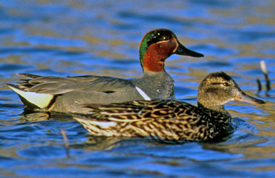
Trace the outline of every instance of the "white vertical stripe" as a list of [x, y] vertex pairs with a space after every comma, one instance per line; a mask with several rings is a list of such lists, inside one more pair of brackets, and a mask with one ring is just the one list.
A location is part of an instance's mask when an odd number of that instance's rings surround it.
[[147, 96], [147, 94], [138, 87], [136, 86], [137, 91], [140, 93], [145, 100], [151, 100], [151, 98]]

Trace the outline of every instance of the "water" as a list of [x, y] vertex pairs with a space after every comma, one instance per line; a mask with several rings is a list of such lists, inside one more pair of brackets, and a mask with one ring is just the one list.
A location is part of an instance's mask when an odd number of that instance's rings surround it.
[[[274, 100], [275, 38], [275, 4], [272, 0], [256, 1], [249, 0], [221, 1], [212, 0], [208, 1], [199, 0], [181, 1], [141, 1], [137, 2], [121, 1], [90, 1], [11, 0], [0, 2], [0, 120], [0, 177], [158, 177], [275, 177], [275, 141]], [[109, 75], [128, 78], [140, 76], [142, 72], [138, 59], [138, 45], [145, 32], [159, 27], [171, 29], [188, 48], [205, 54], [205, 58], [192, 58], [173, 55], [166, 62], [166, 69], [175, 80], [176, 98], [195, 104], [197, 88], [201, 80], [210, 72], [222, 70], [231, 75], [248, 94], [256, 96], [258, 88], [255, 79], [259, 78], [264, 88], [259, 94], [259, 98], [268, 102], [264, 105], [253, 105], [242, 103], [230, 103], [226, 107], [232, 115], [236, 129], [233, 135], [222, 143], [189, 143], [178, 145], [166, 145], [143, 139], [132, 139], [120, 140], [116, 138], [93, 137], [88, 135], [86, 130], [77, 122], [65, 116], [50, 116], [45, 113], [24, 114], [22, 104], [16, 94], [7, 87], [4, 83], [17, 81], [19, 77], [15, 73], [28, 73], [61, 76], [86, 74]], [[262, 59], [267, 63], [272, 90], [266, 95], [265, 81], [259, 63]], [[69, 152], [66, 151], [61, 133], [63, 128], [66, 132], [70, 146]]]

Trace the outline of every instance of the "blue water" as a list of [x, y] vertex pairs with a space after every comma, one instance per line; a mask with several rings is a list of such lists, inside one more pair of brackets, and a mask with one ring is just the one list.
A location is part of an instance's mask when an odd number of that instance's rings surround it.
[[[0, 146], [0, 177], [275, 177], [275, 97], [274, 87], [275, 53], [275, 2], [271, 0], [258, 1], [254, 0], [219, 1], [215, 0], [163, 1], [93, 1], [83, 0], [79, 1], [25, 0], [0, 1]], [[230, 103], [226, 107], [233, 117], [234, 125], [236, 129], [232, 136], [223, 142], [217, 143], [189, 143], [178, 145], [166, 145], [143, 139], [125, 139], [98, 137], [91, 136], [79, 123], [64, 115], [49, 115], [45, 113], [23, 114], [24, 108], [18, 96], [4, 84], [17, 81], [21, 78], [15, 73], [26, 73], [61, 76], [90, 74], [101, 75], [108, 75], [127, 78], [140, 76], [142, 72], [138, 58], [138, 48], [140, 40], [146, 32], [156, 28], [168, 28], [174, 32], [186, 47], [204, 54], [205, 58], [195, 58], [172, 55], [166, 62], [166, 70], [175, 80], [176, 98], [196, 104], [197, 87], [202, 79], [210, 72], [222, 70], [230, 74], [246, 93], [267, 101], [266, 105], [253, 105], [242, 103]], [[266, 95], [265, 79], [260, 67], [261, 59], [266, 62], [272, 90]], [[70, 149], [66, 150], [61, 132], [65, 130], [68, 138]], [[262, 82], [262, 91], [257, 95], [258, 87], [256, 81], [257, 77]]]

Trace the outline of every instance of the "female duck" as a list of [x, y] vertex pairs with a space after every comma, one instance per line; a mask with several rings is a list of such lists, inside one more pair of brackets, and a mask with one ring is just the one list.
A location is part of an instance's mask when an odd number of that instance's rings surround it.
[[186, 102], [169, 100], [135, 101], [98, 106], [94, 105], [87, 105], [90, 109], [91, 114], [87, 115], [81, 114], [74, 115], [75, 119], [81, 123], [89, 132], [95, 135], [134, 137], [148, 137], [148, 136], [160, 141], [172, 143], [179, 143], [189, 141], [199, 141], [212, 139], [222, 134], [232, 131], [231, 123], [232, 119], [229, 113], [225, 109], [223, 105], [231, 101], [242, 101], [257, 104], [264, 104], [264, 101], [254, 98], [244, 93], [233, 79], [224, 72], [210, 73], [201, 83], [198, 92], [198, 107], [192, 105]]

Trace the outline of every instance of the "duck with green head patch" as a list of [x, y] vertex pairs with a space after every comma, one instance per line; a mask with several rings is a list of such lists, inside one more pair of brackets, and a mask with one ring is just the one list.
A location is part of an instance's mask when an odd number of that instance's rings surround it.
[[87, 111], [87, 109], [80, 106], [85, 103], [106, 104], [117, 102], [122, 102], [136, 100], [141, 100], [164, 99], [171, 98], [174, 94], [174, 85], [172, 77], [166, 72], [164, 62], [170, 55], [175, 54], [197, 57], [203, 57], [202, 54], [192, 51], [183, 46], [178, 40], [176, 36], [172, 31], [165, 29], [156, 29], [148, 32], [142, 39], [140, 45], [140, 62], [143, 70], [143, 74], [140, 78], [132, 79], [127, 79], [105, 76], [98, 76], [90, 75], [84, 76], [64, 77], [42, 76], [27, 74], [19, 74], [26, 77], [28, 77], [15, 85], [11, 84], [8, 84], [10, 88], [14, 90], [19, 96], [27, 109], [36, 110], [67, 112], [78, 112], [83, 113]]
[[82, 124], [88, 131], [94, 135], [107, 136], [132, 137], [150, 137], [158, 141], [169, 143], [183, 143], [187, 141], [203, 141], [221, 138], [230, 134], [233, 130], [232, 123], [232, 119], [229, 113], [224, 109], [224, 104], [233, 101], [239, 101], [248, 102], [254, 104], [264, 104], [265, 102], [250, 96], [241, 90], [235, 81], [230, 76], [223, 72], [216, 72], [208, 75], [200, 84], [198, 92], [198, 107], [182, 101], [169, 100], [133, 101], [121, 103], [115, 103], [107, 105], [99, 105], [88, 104], [82, 107], [90, 108], [90, 114], [74, 114], [74, 118]]

